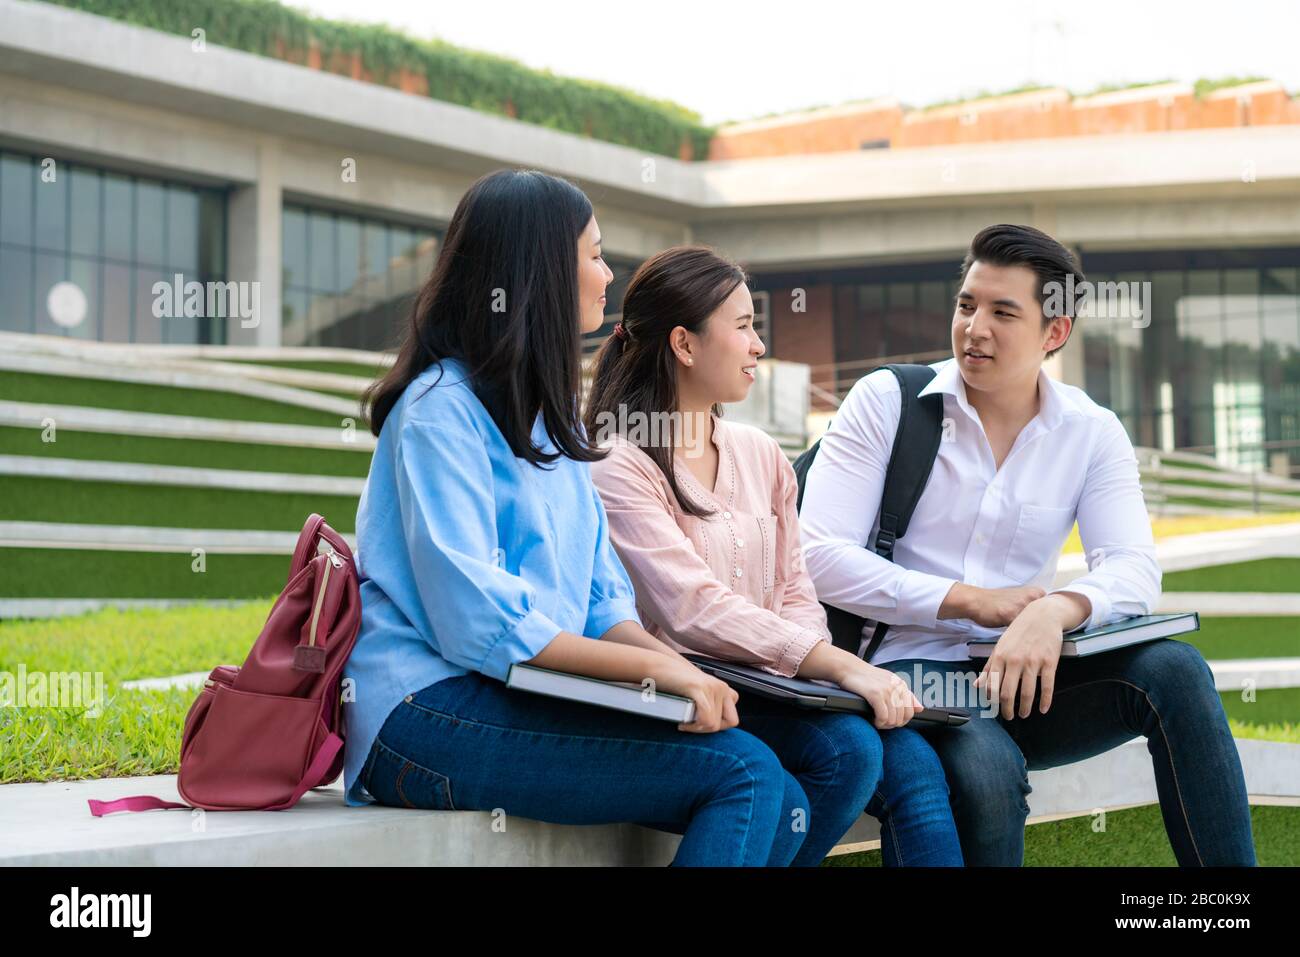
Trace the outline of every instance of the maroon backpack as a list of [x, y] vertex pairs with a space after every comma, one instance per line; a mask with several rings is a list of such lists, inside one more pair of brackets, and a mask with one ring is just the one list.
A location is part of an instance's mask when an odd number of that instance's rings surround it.
[[343, 769], [342, 671], [359, 631], [361, 611], [358, 580], [352, 552], [343, 538], [314, 513], [304, 525], [293, 554], [288, 581], [243, 664], [215, 667], [185, 717], [177, 788], [186, 805], [143, 795], [108, 801], [88, 800], [92, 814], [190, 807], [211, 810], [281, 810], [294, 806], [307, 790], [334, 782]]

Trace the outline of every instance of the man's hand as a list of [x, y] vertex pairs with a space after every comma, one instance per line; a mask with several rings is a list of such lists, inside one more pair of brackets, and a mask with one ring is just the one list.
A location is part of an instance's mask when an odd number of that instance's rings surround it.
[[1041, 685], [1040, 713], [1047, 713], [1051, 704], [1064, 633], [1087, 619], [1091, 612], [1091, 604], [1087, 598], [1076, 593], [1058, 592], [1033, 601], [1017, 616], [999, 639], [975, 684], [977, 688], [989, 687], [998, 693], [1002, 718], [1009, 720], [1017, 713], [1016, 702], [1019, 697], [1018, 717], [1025, 718], [1030, 715], [1035, 692]]
[[1009, 626], [1030, 603], [1043, 598], [1046, 594], [1043, 588], [1035, 586], [1020, 586], [992, 589], [981, 588], [957, 582], [951, 588], [939, 610], [938, 619], [967, 618], [982, 626], [994, 628]]

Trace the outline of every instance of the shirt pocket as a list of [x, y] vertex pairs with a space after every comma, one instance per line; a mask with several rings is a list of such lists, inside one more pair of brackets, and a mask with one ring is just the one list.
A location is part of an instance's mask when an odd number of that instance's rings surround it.
[[1009, 547], [1003, 569], [1004, 575], [1016, 584], [1031, 584], [1047, 568], [1054, 567], [1062, 546], [1075, 521], [1075, 510], [1071, 508], [1030, 505], [1021, 505], [1018, 523]]

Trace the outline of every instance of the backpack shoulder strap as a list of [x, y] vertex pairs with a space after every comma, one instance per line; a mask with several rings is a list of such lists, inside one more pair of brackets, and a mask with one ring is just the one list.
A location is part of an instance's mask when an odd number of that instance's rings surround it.
[[[890, 364], [886, 366], [895, 376], [900, 384], [900, 417], [884, 482], [879, 517], [879, 529], [873, 546], [875, 553], [892, 562], [895, 542], [906, 533], [912, 515], [928, 480], [942, 437], [943, 403], [941, 394], [936, 392], [921, 398], [920, 393], [935, 376], [935, 369], [923, 364]], [[869, 662], [890, 628], [887, 623], [878, 622], [863, 658]]]
[[901, 394], [900, 417], [885, 478], [881, 503], [879, 530], [874, 546], [876, 553], [892, 561], [894, 543], [906, 533], [912, 514], [924, 488], [936, 457], [942, 435], [943, 404], [941, 395], [936, 393], [922, 398], [919, 394], [934, 377], [935, 371], [927, 365], [911, 364], [891, 364], [886, 366], [898, 378]]

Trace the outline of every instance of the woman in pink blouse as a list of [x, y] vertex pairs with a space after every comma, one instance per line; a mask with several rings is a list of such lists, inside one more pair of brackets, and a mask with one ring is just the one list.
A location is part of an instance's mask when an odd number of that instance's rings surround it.
[[585, 420], [586, 430], [611, 452], [590, 467], [607, 513], [611, 540], [635, 587], [639, 614], [648, 631], [673, 648], [759, 667], [773, 674], [830, 680], [865, 697], [873, 707], [875, 722], [847, 713], [801, 711], [742, 693], [737, 706], [741, 728], [764, 740], [807, 794], [810, 820], [795, 865], [819, 863], [865, 809], [881, 821], [883, 862], [888, 865], [961, 865], [962, 859], [942, 766], [927, 740], [905, 725], [921, 705], [901, 678], [832, 645], [824, 613], [802, 561], [797, 524], [795, 475], [779, 444], [755, 427], [721, 421], [721, 403], [741, 401], [749, 392], [764, 345], [753, 330], [753, 303], [742, 268], [705, 247], [683, 245], [655, 255], [638, 269], [625, 293], [622, 320], [599, 352]]

